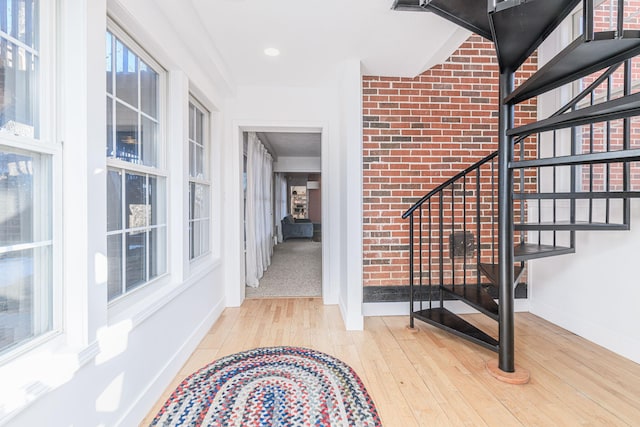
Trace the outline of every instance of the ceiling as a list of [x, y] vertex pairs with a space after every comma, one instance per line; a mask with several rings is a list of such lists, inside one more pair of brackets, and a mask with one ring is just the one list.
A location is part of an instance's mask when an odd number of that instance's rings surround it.
[[[361, 60], [364, 73], [370, 75], [415, 76], [432, 65], [446, 58], [469, 34], [434, 14], [426, 12], [403, 12], [390, 10], [394, 0], [324, 0], [320, 1], [302, 0], [161, 0], [156, 3], [171, 20], [175, 27], [192, 40], [186, 40], [190, 46], [202, 46], [203, 42], [214, 44], [228, 71], [227, 75], [234, 85], [256, 85], [317, 86], [335, 73], [336, 65], [343, 61], [356, 58]], [[277, 47], [281, 53], [277, 58], [264, 55], [264, 48]], [[204, 29], [208, 35], [197, 38], [196, 28]]]
[[[403, 12], [390, 10], [394, 0], [180, 0], [153, 0], [179, 33], [188, 47], [206, 64], [223, 63], [220, 69], [210, 71], [220, 75], [233, 88], [239, 86], [294, 86], [314, 87], [323, 86], [334, 77], [340, 64], [347, 60], [360, 59], [364, 75], [413, 76], [445, 60], [470, 34], [430, 12]], [[313, 150], [319, 154], [319, 141], [312, 143], [309, 135], [273, 134], [268, 139], [278, 154], [306, 156], [312, 156]], [[264, 48], [275, 47], [282, 53], [276, 57], [264, 55]]]
[[257, 134], [259, 138], [275, 158], [284, 157], [320, 157], [321, 153], [321, 133], [278, 132], [261, 132]]

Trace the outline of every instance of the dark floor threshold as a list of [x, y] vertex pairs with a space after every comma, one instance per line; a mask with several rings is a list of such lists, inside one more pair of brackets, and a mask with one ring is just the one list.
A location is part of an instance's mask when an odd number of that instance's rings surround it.
[[[409, 302], [409, 286], [404, 285], [402, 286], [365, 286], [363, 289], [363, 302], [367, 303], [388, 302]], [[429, 290], [431, 291], [431, 299], [437, 301], [440, 297], [438, 285], [433, 285], [430, 290], [429, 286], [415, 287], [414, 301], [429, 301]], [[519, 283], [515, 289], [515, 299], [523, 299], [527, 298], [527, 283]], [[498, 299], [498, 289], [488, 284], [483, 284], [483, 286], [494, 299]], [[445, 294], [445, 300], [456, 300], [456, 298]]]

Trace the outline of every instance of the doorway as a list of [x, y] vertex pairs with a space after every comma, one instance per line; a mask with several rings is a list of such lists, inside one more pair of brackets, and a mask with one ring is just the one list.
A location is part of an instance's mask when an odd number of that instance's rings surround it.
[[247, 142], [255, 137], [273, 159], [269, 201], [271, 222], [267, 228], [272, 233], [267, 237], [270, 244], [270, 252], [259, 264], [263, 267], [258, 273], [258, 278], [250, 284], [247, 266], [253, 268], [251, 256], [251, 248], [247, 247], [247, 240], [251, 240], [251, 235], [257, 228], [250, 227], [253, 210], [246, 207], [252, 203], [246, 199], [251, 196], [249, 191], [245, 191], [245, 286], [245, 298], [298, 297], [322, 297], [322, 239], [321, 132], [277, 132], [243, 132], [245, 154], [243, 181], [250, 182], [251, 160], [247, 153]]

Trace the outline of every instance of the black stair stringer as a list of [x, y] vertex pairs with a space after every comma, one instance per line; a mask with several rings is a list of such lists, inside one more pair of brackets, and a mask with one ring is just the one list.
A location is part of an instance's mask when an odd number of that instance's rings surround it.
[[434, 326], [493, 351], [496, 352], [498, 351], [499, 342], [494, 338], [443, 307], [417, 311], [410, 314], [414, 318], [420, 320]]
[[[479, 267], [482, 272], [490, 281], [493, 286], [498, 286], [499, 266], [498, 264], [480, 263]], [[524, 268], [520, 265], [514, 265], [514, 288], [518, 283], [519, 279], [524, 271]]]
[[461, 285], [451, 286], [453, 285], [446, 285], [441, 288], [444, 292], [465, 303], [493, 319], [498, 321], [499, 309], [498, 305], [483, 287], [474, 285], [467, 286]]
[[487, 4], [486, 0], [420, 0], [421, 6], [447, 20], [472, 32], [479, 35], [488, 40], [493, 41], [487, 10]]
[[391, 8], [394, 10], [402, 11], [419, 12], [423, 12], [427, 11], [420, 5], [421, 0], [395, 0]]
[[543, 66], [532, 76], [503, 101], [510, 103], [519, 103], [610, 66], [619, 65], [625, 60], [637, 56], [640, 52], [640, 31], [627, 30], [620, 38], [616, 31], [597, 32], [592, 40], [587, 40], [584, 34], [577, 38], [561, 52]]
[[581, 0], [507, 0], [499, 1], [493, 0], [494, 8], [488, 12], [490, 25], [498, 59], [501, 70], [514, 72], [538, 47], [577, 5]]

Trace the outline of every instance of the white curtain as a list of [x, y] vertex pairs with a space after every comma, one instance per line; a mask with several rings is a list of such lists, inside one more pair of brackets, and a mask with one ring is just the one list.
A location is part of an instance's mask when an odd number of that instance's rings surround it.
[[272, 183], [273, 160], [254, 132], [248, 133], [247, 174], [246, 226], [246, 254], [245, 258], [246, 268], [246, 284], [253, 287], [257, 287], [264, 272], [270, 264], [273, 246]]
[[283, 240], [281, 221], [287, 214], [287, 183], [285, 175], [282, 173], [275, 173], [275, 215], [274, 222], [277, 232], [278, 242], [282, 242]]

